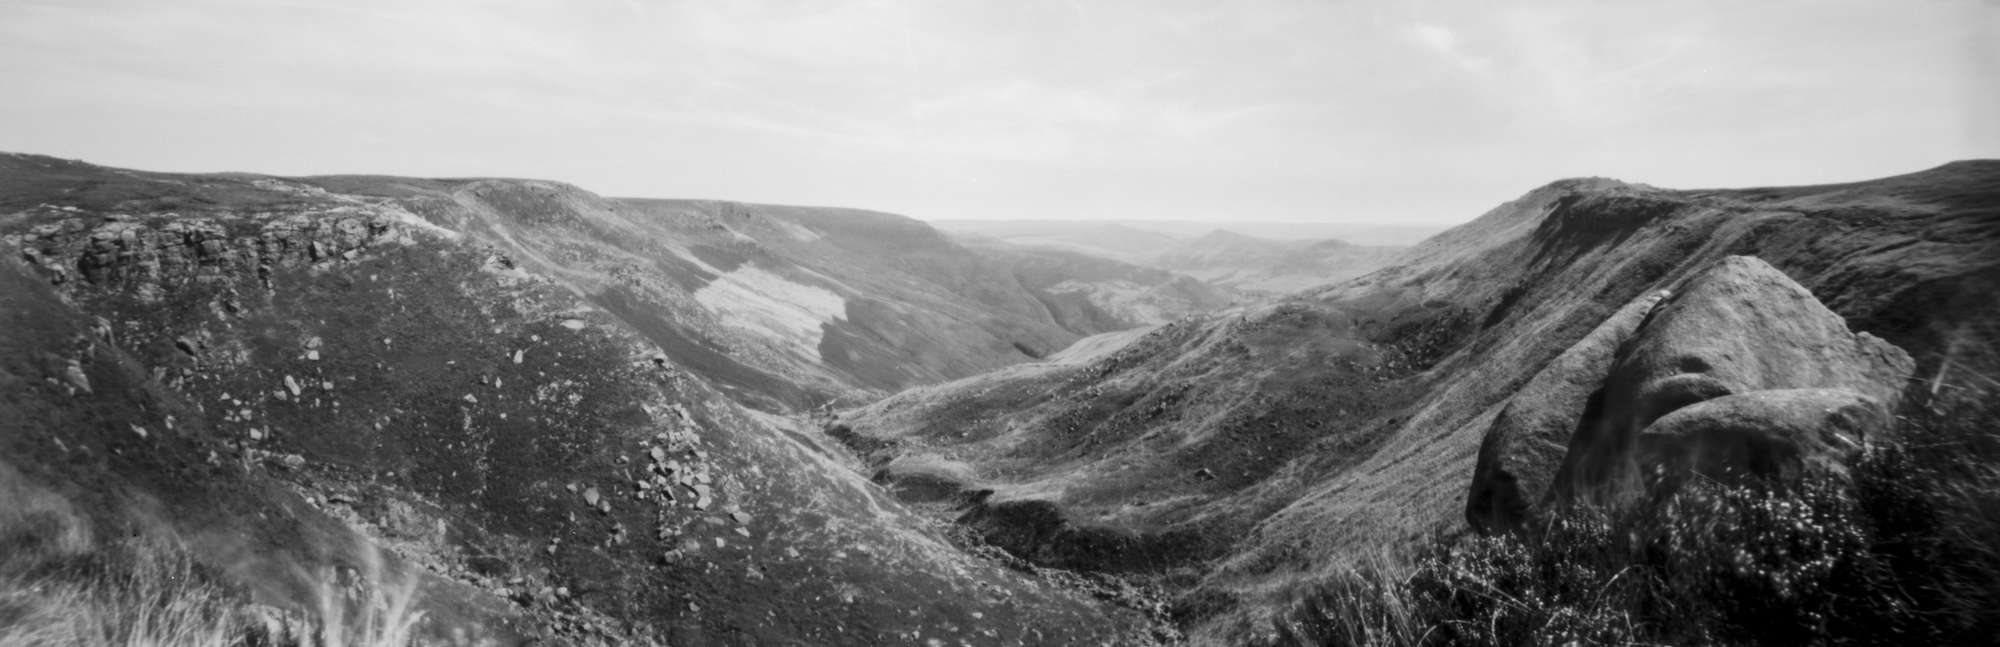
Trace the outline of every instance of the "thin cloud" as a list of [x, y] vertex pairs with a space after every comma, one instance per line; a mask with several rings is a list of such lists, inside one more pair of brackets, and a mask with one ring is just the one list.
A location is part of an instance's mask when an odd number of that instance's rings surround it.
[[544, 176], [619, 195], [668, 195], [862, 206], [926, 216], [1140, 217], [1458, 221], [1558, 176], [1609, 175], [1666, 186], [1829, 181], [1895, 173], [1959, 157], [2000, 155], [2000, 133], [1987, 117], [2000, 96], [1991, 80], [1994, 3], [1773, 0], [1762, 4], [1700, 0], [1664, 5], [1553, 0], [1424, 4], [1255, 0], [1245, 3], [1035, 0], [1002, 3], [942, 0], [659, 2], [644, 0], [390, 2], [388, 1], [0, 3], [0, 78], [9, 79], [9, 101], [0, 103], [0, 148], [157, 169]]

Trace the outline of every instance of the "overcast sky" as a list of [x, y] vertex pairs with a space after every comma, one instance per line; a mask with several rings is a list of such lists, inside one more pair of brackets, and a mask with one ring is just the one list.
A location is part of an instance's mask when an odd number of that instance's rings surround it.
[[1070, 1], [706, 2], [560, 0], [547, 2], [0, 0], [0, 148], [152, 170], [534, 177], [564, 180], [607, 195], [705, 198], [874, 208], [923, 218], [1168, 219], [1447, 223], [1465, 220], [1552, 179], [1596, 174], [1668, 187], [1737, 186], [1852, 180], [1922, 169], [1951, 159], [2000, 156], [2000, 3], [1983, 0], [1579, 2]]

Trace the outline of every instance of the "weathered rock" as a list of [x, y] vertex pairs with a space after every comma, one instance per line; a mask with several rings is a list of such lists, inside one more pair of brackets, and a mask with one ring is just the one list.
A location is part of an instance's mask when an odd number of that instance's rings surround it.
[[1663, 290], [1649, 293], [1628, 303], [1542, 369], [1510, 399], [1483, 438], [1466, 505], [1466, 520], [1476, 531], [1491, 532], [1516, 526], [1534, 513], [1534, 505], [1544, 500], [1570, 439], [1593, 399], [1601, 399], [1602, 386], [1620, 347], [1637, 330], [1646, 317], [1670, 293]]
[[1890, 428], [1891, 414], [1875, 399], [1845, 389], [1788, 389], [1760, 391], [1711, 399], [1676, 410], [1649, 425], [1637, 439], [1638, 463], [1671, 479], [1697, 474], [1727, 483], [1748, 478], [1792, 479], [1808, 473], [1845, 474], [1844, 459], [1863, 449], [1873, 438]]
[[72, 359], [67, 361], [62, 373], [63, 380], [76, 392], [89, 394], [93, 392], [88, 377], [77, 360]]
[[[1694, 404], [1732, 395], [1779, 389], [1842, 389], [1892, 411], [1915, 364], [1901, 349], [1869, 334], [1851, 332], [1844, 321], [1782, 272], [1755, 258], [1734, 255], [1692, 278], [1675, 296], [1657, 306], [1623, 350], [1605, 383], [1602, 409], [1580, 419], [1551, 494], [1559, 500], [1595, 499], [1614, 494], [1610, 484], [1632, 482], [1631, 467], [1650, 469], [1636, 453], [1640, 432], [1669, 414]], [[1793, 436], [1778, 431], [1802, 417], [1790, 409], [1767, 404], [1736, 406], [1726, 427], [1773, 442]], [[1707, 438], [1714, 432], [1689, 431], [1711, 423], [1676, 422], [1672, 432]], [[1756, 455], [1810, 454], [1810, 448], [1762, 448]], [[1751, 424], [1742, 416], [1773, 415], [1774, 419]]]
[[388, 240], [405, 240], [390, 216], [382, 213], [356, 213], [353, 217], [335, 218], [330, 213], [302, 214], [263, 221], [224, 213], [214, 217], [196, 216], [163, 221], [114, 219], [94, 225], [80, 217], [8, 238], [23, 248], [23, 256], [38, 265], [43, 274], [59, 284], [67, 281], [74, 267], [90, 285], [128, 285], [139, 298], [152, 302], [165, 296], [168, 284], [189, 279], [204, 280], [256, 273], [267, 280], [272, 268], [325, 259], [336, 254], [351, 260], [359, 256], [349, 253]]
[[175, 338], [175, 347], [190, 358], [199, 358], [199, 347], [197, 343], [185, 336], [180, 336]]

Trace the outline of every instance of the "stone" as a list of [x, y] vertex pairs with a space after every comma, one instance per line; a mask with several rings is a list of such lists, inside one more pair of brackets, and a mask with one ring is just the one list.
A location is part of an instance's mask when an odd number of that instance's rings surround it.
[[[1759, 259], [1732, 255], [1691, 278], [1673, 296], [1656, 307], [1622, 349], [1603, 385], [1602, 406], [1579, 421], [1552, 487], [1552, 498], [1562, 501], [1601, 501], [1618, 496], [1621, 485], [1639, 482], [1629, 470], [1653, 471], [1656, 467], [1642, 463], [1638, 445], [1641, 432], [1667, 415], [1699, 403], [1759, 391], [1801, 389], [1838, 389], [1862, 396], [1885, 411], [1894, 410], [1915, 363], [1907, 353], [1878, 337], [1849, 330], [1845, 321], [1784, 273]], [[1742, 403], [1731, 416], [1766, 415], [1791, 417], [1790, 409], [1773, 405]], [[1779, 436], [1745, 431], [1753, 426], [1739, 420], [1729, 428], [1775, 442]], [[1782, 418], [1766, 422], [1779, 428], [1788, 424]], [[1768, 447], [1757, 451], [1759, 456], [1781, 451]], [[1702, 439], [1711, 436], [1675, 427]], [[1785, 449], [1809, 454], [1809, 447]]]
[[1725, 483], [1751, 478], [1795, 479], [1808, 473], [1846, 475], [1845, 461], [1891, 427], [1891, 413], [1876, 399], [1845, 389], [1783, 389], [1751, 392], [1710, 399], [1679, 409], [1662, 417], [1642, 431], [1636, 448], [1640, 463], [1671, 477], [1698, 475]]
[[67, 361], [63, 373], [63, 380], [76, 391], [87, 394], [93, 393], [90, 382], [79, 361], [72, 359]]
[[1491, 532], [1520, 525], [1546, 496], [1570, 440], [1593, 398], [1601, 398], [1602, 385], [1621, 345], [1637, 330], [1646, 316], [1671, 293], [1665, 290], [1649, 292], [1627, 303], [1539, 371], [1513, 395], [1483, 435], [1465, 510], [1467, 522], [1478, 532]]

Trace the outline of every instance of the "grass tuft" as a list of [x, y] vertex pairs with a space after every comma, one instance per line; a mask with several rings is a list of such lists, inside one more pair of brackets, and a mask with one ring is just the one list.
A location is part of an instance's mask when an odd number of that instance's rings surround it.
[[[309, 608], [288, 610], [259, 605], [193, 560], [181, 546], [144, 535], [92, 546], [85, 520], [57, 496], [23, 486], [18, 480], [0, 478], [0, 485], [20, 496], [21, 506], [0, 511], [0, 644], [9, 647], [415, 647], [435, 643], [418, 638], [426, 616], [418, 606], [418, 580], [413, 576], [391, 577], [379, 553], [363, 549], [363, 568], [342, 572], [321, 568], [309, 580], [315, 592]], [[462, 631], [442, 644], [483, 644]]]

